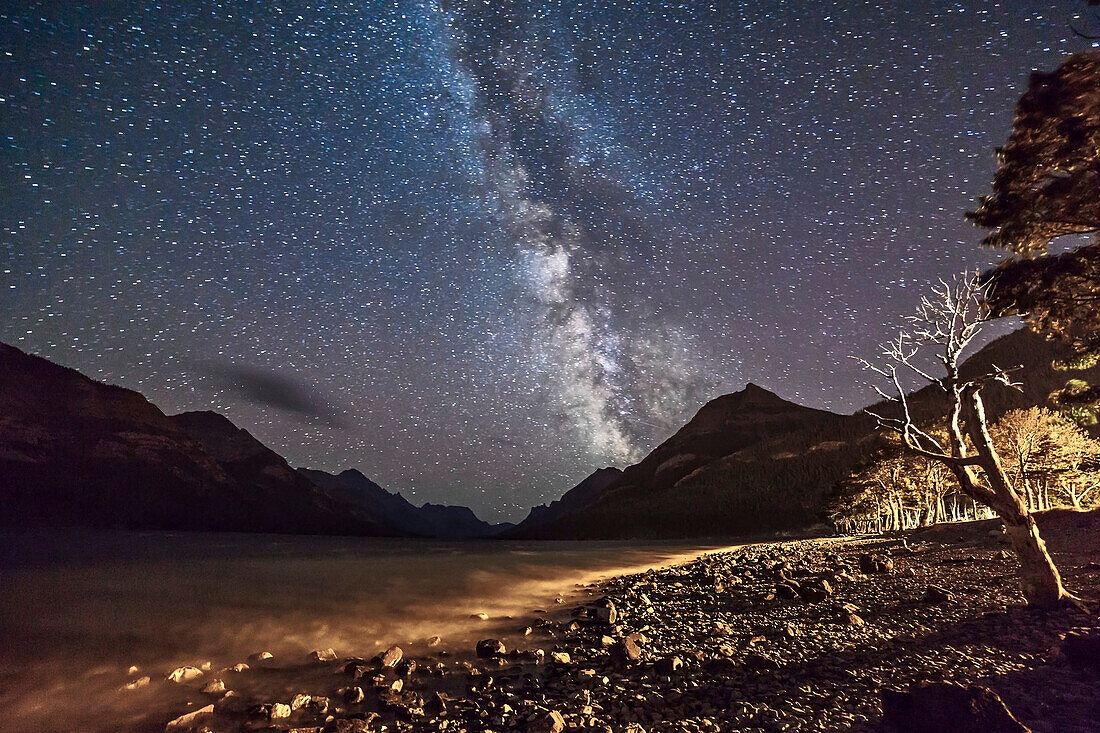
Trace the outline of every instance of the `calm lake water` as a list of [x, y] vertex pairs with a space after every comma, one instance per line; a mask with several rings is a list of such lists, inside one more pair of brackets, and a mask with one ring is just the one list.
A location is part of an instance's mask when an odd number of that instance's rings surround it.
[[[414, 653], [424, 650], [427, 637], [441, 635], [445, 648], [464, 649], [490, 633], [514, 634], [517, 623], [504, 618], [554, 606], [555, 596], [577, 593], [578, 586], [606, 576], [684, 560], [714, 546], [594, 542], [454, 542], [196, 533], [5, 532], [0, 537], [0, 730], [162, 730], [165, 712], [158, 709], [155, 694], [166, 674], [178, 665], [211, 663], [215, 670], [243, 661], [251, 653], [267, 650], [280, 658], [299, 660], [312, 649], [333, 647], [339, 655], [371, 656], [394, 642]], [[133, 664], [155, 681], [146, 691], [118, 691]], [[490, 621], [470, 619], [477, 612], [489, 613]]]

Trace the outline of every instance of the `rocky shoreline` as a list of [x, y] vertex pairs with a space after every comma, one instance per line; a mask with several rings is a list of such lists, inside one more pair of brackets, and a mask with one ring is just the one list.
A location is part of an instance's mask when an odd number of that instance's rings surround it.
[[[1100, 727], [1100, 623], [1095, 612], [1069, 607], [1045, 612], [1024, 607], [1015, 582], [1015, 561], [994, 521], [942, 526], [891, 536], [762, 543], [705, 555], [689, 563], [616, 578], [589, 586], [526, 619], [499, 619], [501, 632], [460, 649], [434, 638], [410, 654], [395, 645], [372, 659], [342, 658], [329, 649], [291, 665], [260, 656], [221, 673], [192, 668], [176, 671], [177, 683], [166, 683], [192, 711], [168, 723], [167, 731], [522, 731], [552, 733], [568, 730], [605, 731], [874, 730], [915, 723], [913, 711], [929, 716], [988, 730], [1087, 731]], [[1100, 513], [1056, 511], [1041, 517], [1043, 533], [1072, 590], [1088, 600], [1100, 597]], [[915, 686], [946, 682], [975, 687]]]

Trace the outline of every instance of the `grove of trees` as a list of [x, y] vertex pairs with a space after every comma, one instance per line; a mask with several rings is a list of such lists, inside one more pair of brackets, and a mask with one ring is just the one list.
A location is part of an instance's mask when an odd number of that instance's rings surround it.
[[[927, 526], [935, 523], [986, 518], [992, 516], [990, 509], [962, 492], [941, 462], [904, 450], [900, 444], [896, 444], [853, 472], [841, 482], [829, 510], [830, 519], [841, 533], [876, 533]], [[1100, 444], [1064, 415], [1045, 408], [1011, 410], [989, 427], [1009, 479], [1018, 489], [1029, 511], [1063, 507], [1086, 509], [1100, 506]], [[944, 431], [937, 431], [943, 443], [947, 441]]]

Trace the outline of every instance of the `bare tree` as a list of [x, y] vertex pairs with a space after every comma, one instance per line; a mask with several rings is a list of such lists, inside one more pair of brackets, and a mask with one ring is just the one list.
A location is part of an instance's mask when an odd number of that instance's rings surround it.
[[[896, 339], [883, 346], [879, 364], [859, 359], [864, 367], [888, 381], [890, 393], [876, 386], [877, 393], [900, 409], [897, 417], [871, 413], [881, 428], [896, 432], [909, 451], [944, 464], [955, 478], [964, 494], [992, 509], [1000, 518], [1020, 563], [1021, 588], [1029, 605], [1050, 606], [1074, 597], [1067, 592], [1026, 503], [1007, 477], [988, 430], [981, 390], [993, 382], [1015, 386], [1010, 379], [1011, 369], [992, 368], [989, 372], [974, 376], [959, 374], [963, 354], [991, 317], [977, 273], [965, 273], [949, 283], [941, 281], [923, 301]], [[939, 388], [948, 397], [947, 444], [917, 423], [902, 383], [913, 376]]]

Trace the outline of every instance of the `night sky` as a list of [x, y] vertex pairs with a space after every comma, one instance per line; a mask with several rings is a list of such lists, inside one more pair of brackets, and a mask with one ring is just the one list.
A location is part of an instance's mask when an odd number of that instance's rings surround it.
[[1018, 2], [451, 2], [188, 2], [5, 3], [0, 13], [0, 228], [0, 339], [107, 381], [139, 390], [166, 411], [218, 409], [296, 464], [336, 471], [353, 467], [415, 501], [467, 503], [486, 519], [520, 519], [530, 505], [554, 499], [597, 467], [629, 464], [667, 437], [707, 400], [752, 381], [806, 405], [851, 413], [873, 397], [850, 354], [870, 354], [914, 305], [929, 279], [997, 261], [962, 215], [989, 186], [994, 161], [1031, 68], [1054, 69], [1063, 54], [1088, 48], [1069, 29], [1076, 3]]

